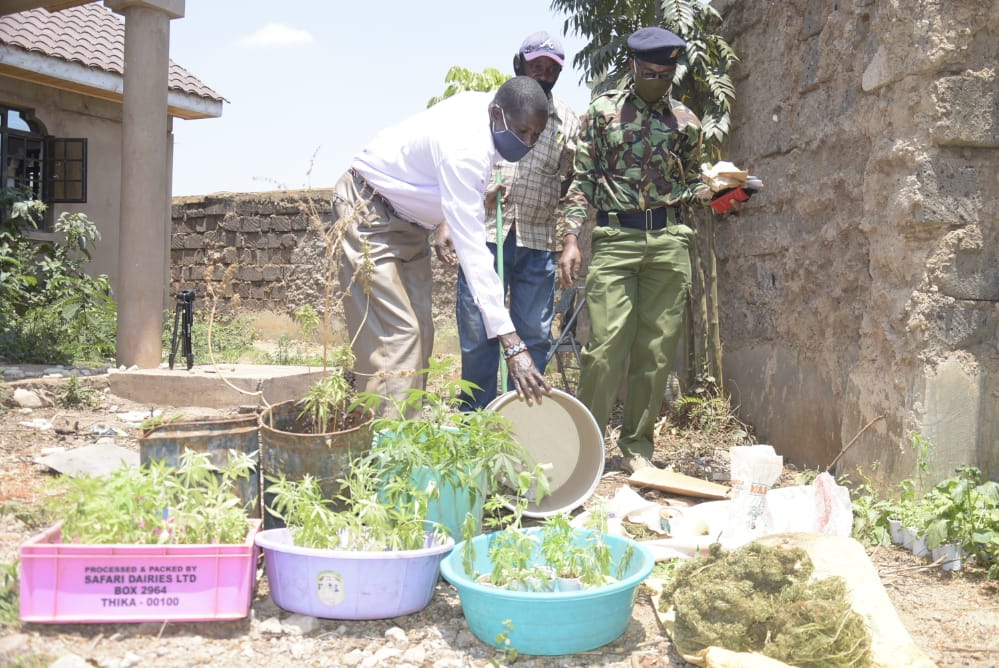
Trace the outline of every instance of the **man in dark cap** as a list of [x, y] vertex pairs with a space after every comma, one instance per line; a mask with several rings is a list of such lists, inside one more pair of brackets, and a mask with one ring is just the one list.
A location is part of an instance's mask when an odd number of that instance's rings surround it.
[[685, 43], [679, 36], [665, 29], [653, 26], [640, 29], [636, 31], [628, 38], [627, 42], [635, 58], [660, 65], [675, 65], [685, 47]]
[[700, 121], [689, 109], [669, 95], [678, 59], [684, 55], [684, 40], [659, 26], [637, 30], [627, 40], [632, 53], [630, 75], [619, 88], [595, 97], [582, 119], [575, 161], [575, 179], [567, 195], [567, 226], [558, 275], [562, 286], [575, 282], [581, 265], [577, 237], [588, 203], [598, 211], [585, 292], [591, 320], [590, 336], [582, 353], [582, 366], [577, 395], [594, 416], [601, 429], [606, 428], [625, 369], [627, 389], [618, 444], [624, 457], [623, 468], [629, 472], [651, 465], [654, 432], [679, 336], [691, 272], [688, 247], [694, 231], [682, 222], [681, 205], [706, 200], [711, 194], [699, 177]]
[[[561, 39], [545, 31], [538, 31], [526, 37], [513, 59], [514, 74], [530, 76], [541, 85], [549, 99], [548, 122], [537, 143], [529, 154], [518, 162], [500, 161], [496, 168], [505, 192], [502, 202], [503, 242], [503, 280], [509, 295], [511, 318], [536, 366], [545, 369], [553, 316], [556, 274], [555, 246], [557, 225], [561, 215], [559, 203], [572, 178], [572, 163], [579, 126], [578, 117], [566, 103], [551, 93], [559, 77], [565, 57]], [[466, 410], [484, 408], [496, 397], [500, 350], [496, 339], [488, 335], [478, 307], [469, 288], [468, 273], [459, 269], [456, 300], [456, 312], [461, 352], [462, 378], [475, 384], [479, 389], [461, 397]], [[448, 228], [443, 224], [437, 229], [437, 257], [450, 266], [456, 264]], [[496, 211], [494, 207], [486, 214], [486, 241], [493, 256], [497, 256]]]

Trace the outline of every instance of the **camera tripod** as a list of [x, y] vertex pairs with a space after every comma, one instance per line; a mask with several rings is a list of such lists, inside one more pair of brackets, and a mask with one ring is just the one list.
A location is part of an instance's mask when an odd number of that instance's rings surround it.
[[169, 368], [173, 370], [178, 344], [178, 320], [181, 320], [182, 350], [182, 354], [186, 357], [188, 370], [192, 369], [194, 361], [192, 342], [193, 306], [195, 295], [194, 290], [186, 289], [180, 291], [177, 296], [171, 351], [169, 357]]

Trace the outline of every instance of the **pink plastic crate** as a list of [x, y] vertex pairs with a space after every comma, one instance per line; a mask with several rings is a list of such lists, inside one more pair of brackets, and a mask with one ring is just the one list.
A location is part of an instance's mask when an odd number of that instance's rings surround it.
[[262, 520], [251, 519], [244, 543], [215, 545], [94, 545], [61, 543], [60, 525], [56, 524], [26, 542], [20, 550], [20, 619], [26, 622], [61, 623], [144, 622], [153, 621], [200, 621], [238, 619], [247, 617], [256, 580], [257, 548], [254, 541]]

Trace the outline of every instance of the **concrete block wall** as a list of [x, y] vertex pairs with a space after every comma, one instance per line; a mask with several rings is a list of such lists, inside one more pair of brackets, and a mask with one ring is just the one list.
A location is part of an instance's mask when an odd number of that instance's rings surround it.
[[[911, 475], [928, 484], [952, 474], [960, 463], [981, 467], [988, 477], [999, 478], [999, 223], [999, 1], [975, 0], [926, 3], [918, 0], [775, 0], [730, 4], [723, 29], [743, 62], [737, 72], [737, 105], [725, 156], [766, 180], [766, 189], [737, 216], [719, 222], [718, 247], [725, 374], [747, 421], [792, 462], [823, 469], [852, 441], [836, 472], [855, 473], [859, 468], [887, 487]], [[913, 433], [929, 440], [928, 473], [919, 477]]]
[[[306, 303], [322, 315], [326, 307], [326, 286], [333, 283], [336, 268], [327, 262], [327, 248], [322, 233], [331, 223], [331, 189], [255, 193], [219, 193], [206, 196], [178, 197], [173, 200], [171, 247], [171, 294], [183, 289], [195, 289], [197, 309], [214, 295], [221, 307], [236, 307], [250, 311], [266, 311], [289, 316]], [[433, 259], [435, 321], [454, 320], [456, 271]], [[332, 293], [331, 326], [335, 337], [342, 328], [342, 314], [338, 310], [336, 293]]]
[[325, 292], [326, 265], [320, 227], [330, 222], [330, 190], [261, 192], [259, 193], [220, 193], [207, 196], [174, 198], [172, 211], [173, 223], [171, 238], [171, 290], [174, 295], [181, 289], [195, 289], [196, 301], [210, 299], [212, 291], [223, 306], [236, 305], [247, 310], [291, 313], [302, 304], [310, 304], [321, 313]]

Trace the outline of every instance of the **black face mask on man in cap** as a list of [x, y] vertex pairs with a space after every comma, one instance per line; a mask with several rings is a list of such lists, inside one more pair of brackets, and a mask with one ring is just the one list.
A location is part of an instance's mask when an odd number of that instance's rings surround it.
[[683, 53], [685, 42], [676, 34], [657, 26], [650, 26], [635, 31], [626, 41], [633, 54], [632, 69], [636, 93], [648, 103], [656, 102], [669, 92], [676, 69], [677, 62]]
[[550, 99], [553, 88], [559, 76], [561, 68], [555, 61], [549, 58], [539, 58], [532, 61], [533, 65], [528, 66], [526, 60], [522, 54], [518, 54], [514, 59], [514, 71], [516, 75], [523, 75], [532, 77], [536, 80]]

